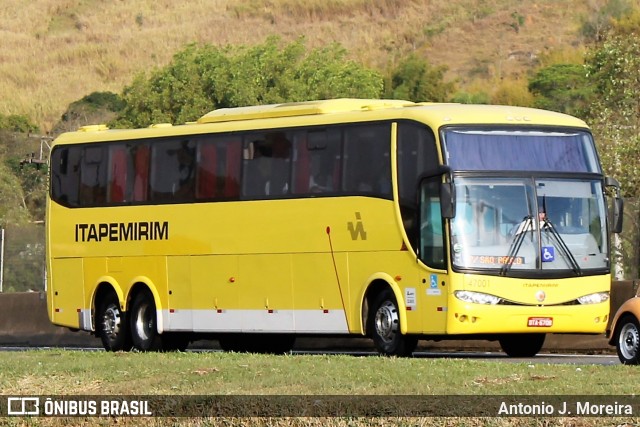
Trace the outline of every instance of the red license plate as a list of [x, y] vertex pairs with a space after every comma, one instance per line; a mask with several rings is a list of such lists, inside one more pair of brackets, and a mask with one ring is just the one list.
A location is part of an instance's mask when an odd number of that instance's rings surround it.
[[551, 327], [553, 324], [553, 318], [549, 317], [529, 317], [527, 326], [530, 327]]

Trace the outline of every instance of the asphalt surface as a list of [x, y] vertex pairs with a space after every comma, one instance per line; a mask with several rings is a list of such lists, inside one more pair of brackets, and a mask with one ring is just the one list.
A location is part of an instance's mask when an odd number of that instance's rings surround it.
[[[541, 353], [534, 357], [528, 358], [515, 358], [509, 357], [500, 352], [487, 352], [461, 351], [449, 352], [445, 351], [439, 352], [422, 352], [418, 351], [413, 353], [412, 358], [439, 359], [458, 359], [481, 360], [495, 361], [501, 363], [529, 363], [533, 365], [542, 364], [585, 365], [616, 365], [620, 364], [618, 357], [610, 354], [602, 355], [567, 354], [553, 354]], [[32, 347], [0, 346], [0, 351], [30, 351], [48, 349], [54, 349], [58, 350], [63, 349], [77, 351], [105, 351], [101, 348], [73, 347]], [[323, 350], [319, 351], [311, 350], [313, 351], [293, 351], [292, 354], [332, 354], [351, 355], [355, 357], [376, 357], [377, 353], [373, 351], [352, 351], [348, 350], [332, 351]], [[188, 349], [189, 352], [210, 352], [219, 350], [195, 349]]]

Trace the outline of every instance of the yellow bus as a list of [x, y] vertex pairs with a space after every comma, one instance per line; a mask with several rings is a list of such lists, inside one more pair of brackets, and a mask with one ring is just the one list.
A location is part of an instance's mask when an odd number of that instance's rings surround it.
[[[398, 100], [335, 99], [215, 110], [185, 125], [156, 124], [144, 129], [122, 130], [95, 124], [60, 136], [53, 143], [50, 160], [50, 196], [47, 209], [47, 245], [48, 313], [53, 324], [97, 334], [107, 350], [184, 350], [193, 339], [217, 339], [226, 351], [287, 352], [299, 336], [369, 336], [380, 354], [403, 356], [413, 353], [419, 340], [497, 339], [508, 356], [533, 356], [541, 349], [546, 333], [604, 333], [609, 315], [610, 269], [609, 232], [619, 232], [622, 203], [616, 181], [603, 175], [591, 134], [583, 121], [566, 115], [518, 107], [417, 103]], [[613, 222], [607, 222], [606, 186], [614, 187]]]

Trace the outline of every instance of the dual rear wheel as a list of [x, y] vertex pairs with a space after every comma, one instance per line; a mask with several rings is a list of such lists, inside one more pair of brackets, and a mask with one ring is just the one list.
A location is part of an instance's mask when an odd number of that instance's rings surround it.
[[121, 310], [118, 298], [114, 293], [108, 293], [97, 306], [96, 319], [96, 333], [101, 339], [104, 348], [108, 351], [128, 351], [134, 348], [139, 351], [184, 351], [189, 343], [189, 336], [185, 334], [175, 333], [158, 334], [157, 329], [157, 320], [155, 304], [152, 294], [147, 290], [137, 293], [133, 300], [130, 310], [126, 313]]

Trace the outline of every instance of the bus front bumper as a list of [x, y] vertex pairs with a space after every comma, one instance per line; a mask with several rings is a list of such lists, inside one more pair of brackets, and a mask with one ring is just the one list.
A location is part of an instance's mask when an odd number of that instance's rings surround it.
[[604, 333], [609, 319], [609, 301], [597, 304], [561, 306], [528, 306], [488, 305], [468, 303], [456, 301], [449, 306], [447, 321], [447, 334], [484, 334], [517, 333], [574, 333], [597, 334]]

